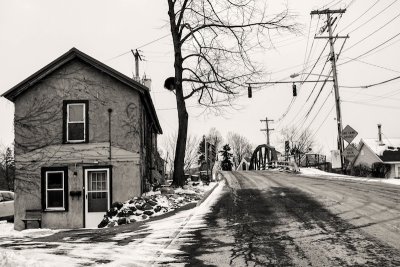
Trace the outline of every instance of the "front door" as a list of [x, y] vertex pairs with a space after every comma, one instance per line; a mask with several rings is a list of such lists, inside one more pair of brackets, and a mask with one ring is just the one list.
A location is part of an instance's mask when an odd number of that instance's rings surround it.
[[110, 207], [110, 176], [109, 169], [85, 169], [85, 226], [87, 228], [96, 228], [103, 218], [106, 212]]

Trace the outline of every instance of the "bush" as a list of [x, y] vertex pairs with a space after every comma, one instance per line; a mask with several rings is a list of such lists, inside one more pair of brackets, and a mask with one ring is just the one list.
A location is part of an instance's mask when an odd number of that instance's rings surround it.
[[373, 177], [382, 178], [386, 178], [386, 177], [390, 170], [390, 165], [385, 165], [384, 163], [380, 162], [376, 162], [372, 164], [372, 175]]
[[360, 165], [353, 166], [351, 169], [350, 174], [354, 176], [365, 177], [371, 176], [372, 172], [371, 168], [364, 164], [360, 164]]

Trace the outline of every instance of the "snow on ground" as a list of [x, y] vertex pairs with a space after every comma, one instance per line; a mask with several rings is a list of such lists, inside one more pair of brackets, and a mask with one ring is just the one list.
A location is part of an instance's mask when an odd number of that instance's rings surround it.
[[[172, 216], [159, 220], [149, 222], [134, 232], [126, 232], [117, 234], [110, 240], [106, 242], [86, 243], [84, 239], [68, 243], [68, 237], [64, 238], [63, 242], [48, 242], [44, 243], [36, 242], [30, 238], [52, 233], [52, 230], [45, 229], [37, 230], [27, 230], [19, 232], [12, 229], [12, 223], [0, 223], [0, 266], [56, 266], [60, 267], [67, 266], [99, 265], [110, 266], [139, 266], [164, 265], [175, 261], [175, 256], [181, 254], [179, 241], [192, 242], [196, 230], [206, 227], [205, 218], [222, 193], [224, 182], [220, 183], [206, 200], [195, 208], [179, 212]], [[6, 245], [11, 242], [18, 242], [19, 248], [7, 249]], [[122, 245], [117, 243], [120, 239], [130, 241]]]
[[172, 211], [178, 208], [197, 201], [201, 200], [206, 192], [212, 189], [216, 185], [216, 181], [205, 185], [202, 181], [198, 182], [190, 182], [182, 188], [161, 188], [161, 190], [148, 192], [139, 197], [135, 197], [123, 203], [114, 203], [112, 208], [108, 211], [99, 226], [100, 228], [105, 227], [111, 227], [124, 224], [128, 224], [133, 222], [147, 220], [151, 217], [158, 216]]
[[367, 182], [375, 182], [392, 184], [396, 185], [400, 185], [400, 179], [388, 178], [390, 179], [384, 178], [372, 178], [360, 177], [345, 175], [333, 173], [329, 173], [324, 171], [313, 168], [300, 168], [300, 175], [313, 176], [322, 176], [327, 178], [336, 179], [347, 180], [351, 180]]

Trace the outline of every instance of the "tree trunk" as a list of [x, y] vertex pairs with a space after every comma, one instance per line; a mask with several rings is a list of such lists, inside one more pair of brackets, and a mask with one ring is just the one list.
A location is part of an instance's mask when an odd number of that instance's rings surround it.
[[188, 113], [187, 113], [183, 91], [182, 81], [183, 69], [182, 67], [183, 63], [181, 47], [181, 43], [179, 31], [179, 25], [176, 25], [176, 16], [174, 8], [174, 1], [168, 0], [170, 24], [173, 41], [175, 56], [174, 60], [175, 76], [175, 87], [176, 99], [178, 115], [178, 122], [179, 124], [174, 163], [173, 185], [180, 187], [184, 185], [184, 162], [186, 146], [188, 125]]
[[174, 164], [173, 185], [178, 186], [183, 186], [185, 181], [184, 178], [184, 162], [186, 146], [187, 137], [188, 123], [188, 114], [186, 110], [185, 102], [182, 95], [181, 99], [177, 93], [177, 104], [179, 123], [178, 134], [176, 146], [176, 150]]

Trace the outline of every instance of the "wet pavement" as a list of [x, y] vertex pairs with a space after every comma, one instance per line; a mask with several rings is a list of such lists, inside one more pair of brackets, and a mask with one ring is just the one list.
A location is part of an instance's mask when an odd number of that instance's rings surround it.
[[304, 177], [287, 173], [262, 171], [258, 172], [242, 172], [224, 173], [230, 186], [225, 188], [223, 196], [206, 219], [208, 227], [194, 232], [196, 241], [188, 245], [181, 244], [181, 248], [185, 253], [178, 257], [176, 263], [183, 263], [189, 266], [400, 266], [400, 232], [398, 227], [400, 222], [400, 212], [397, 206], [400, 200], [400, 187], [392, 186]]

